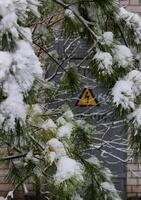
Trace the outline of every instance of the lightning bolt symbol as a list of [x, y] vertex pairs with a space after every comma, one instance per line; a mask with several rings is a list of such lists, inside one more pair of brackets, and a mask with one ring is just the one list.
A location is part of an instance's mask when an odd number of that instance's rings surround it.
[[87, 103], [89, 103], [89, 97], [90, 99], [89, 92], [87, 90], [85, 97], [87, 99]]

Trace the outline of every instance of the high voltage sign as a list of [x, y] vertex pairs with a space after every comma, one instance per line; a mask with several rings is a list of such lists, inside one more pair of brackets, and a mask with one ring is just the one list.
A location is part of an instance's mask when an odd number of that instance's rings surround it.
[[76, 106], [97, 106], [98, 102], [97, 104], [97, 101], [94, 96], [92, 89], [88, 88], [85, 88], [82, 93], [80, 97], [79, 96], [79, 100], [76, 102]]

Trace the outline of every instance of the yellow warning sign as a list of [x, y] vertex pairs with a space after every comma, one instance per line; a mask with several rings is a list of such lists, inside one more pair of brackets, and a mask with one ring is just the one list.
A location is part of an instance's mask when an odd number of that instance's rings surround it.
[[97, 104], [97, 102], [94, 96], [92, 89], [88, 88], [85, 88], [82, 93], [79, 99], [76, 104], [76, 106], [96, 106]]

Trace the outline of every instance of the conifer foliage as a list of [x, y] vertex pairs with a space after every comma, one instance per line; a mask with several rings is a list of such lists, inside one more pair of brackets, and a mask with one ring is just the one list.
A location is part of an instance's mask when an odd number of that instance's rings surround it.
[[[141, 151], [140, 134], [140, 127], [141, 123], [140, 112], [140, 97], [141, 91], [140, 87], [141, 77], [141, 69], [140, 65], [141, 59], [140, 53], [141, 43], [141, 21], [139, 16], [126, 10], [119, 5], [119, 1], [115, 0], [105, 0], [98, 1], [94, 0], [90, 1], [73, 1], [54, 0], [57, 4], [64, 8], [65, 12], [64, 26], [66, 35], [78, 34], [84, 39], [91, 41], [90, 57], [89, 68], [89, 74], [93, 77], [97, 79], [103, 86], [107, 88], [115, 106], [119, 112], [121, 116], [125, 119], [129, 128], [129, 133], [128, 131], [130, 145], [133, 151], [137, 158], [140, 158]], [[71, 30], [74, 26], [74, 31]]]
[[[95, 157], [81, 155], [89, 146], [93, 140], [94, 128], [84, 120], [75, 118], [70, 108], [66, 107], [62, 108], [61, 115], [53, 115], [49, 109], [45, 109], [43, 96], [46, 91], [46, 86], [43, 79], [41, 65], [32, 47], [32, 37], [31, 30], [24, 26], [29, 12], [39, 17], [38, 8], [39, 2], [36, 0], [0, 0], [0, 38], [1, 42], [0, 47], [0, 85], [1, 90], [0, 113], [0, 145], [4, 148], [4, 152], [1, 156], [1, 161], [8, 161], [9, 167], [9, 173], [7, 178], [13, 185], [13, 190], [8, 193], [8, 196], [13, 197], [17, 188], [22, 185], [25, 187], [26, 182], [29, 178], [33, 178], [33, 183], [35, 187], [36, 199], [46, 198], [52, 200], [92, 200], [93, 198], [99, 200], [121, 200], [111, 180], [111, 174], [109, 170], [101, 166], [100, 161]], [[94, 58], [98, 61], [99, 69], [107, 70], [107, 74], [113, 73], [112, 66], [112, 59], [109, 52], [107, 57], [104, 52], [98, 51]], [[133, 57], [129, 49], [128, 55], [123, 54], [123, 63], [121, 57], [120, 66], [124, 63], [125, 69], [131, 62]], [[98, 6], [98, 10], [102, 7], [106, 13], [108, 8], [106, 4], [102, 5], [102, 1], [96, 1], [94, 4]], [[116, 51], [127, 48], [119, 45], [113, 50]], [[106, 38], [112, 38], [111, 34], [105, 34]], [[80, 2], [79, 5], [83, 11], [83, 3]], [[87, 25], [83, 19], [82, 21], [86, 29]], [[106, 64], [100, 64], [107, 58]], [[62, 1], [55, 1], [60, 4]], [[111, 1], [106, 2], [110, 5]], [[110, 40], [107, 45], [113, 41]], [[79, 14], [74, 12], [74, 15]]]

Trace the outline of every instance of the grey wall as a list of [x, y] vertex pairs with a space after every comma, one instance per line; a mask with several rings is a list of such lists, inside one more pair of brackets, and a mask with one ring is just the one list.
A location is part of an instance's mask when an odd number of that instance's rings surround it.
[[[121, 123], [114, 125], [114, 121], [120, 120], [118, 117], [115, 112], [111, 112], [111, 114], [109, 114], [113, 107], [111, 100], [107, 94], [107, 91], [96, 82], [96, 80], [90, 81], [92, 80], [87, 80], [84, 84], [82, 88], [88, 85], [91, 87], [96, 98], [99, 103], [99, 106], [89, 108], [87, 107], [79, 107], [75, 106], [77, 100], [72, 100], [67, 103], [71, 106], [72, 110], [76, 113], [82, 114], [87, 111], [88, 114], [92, 113], [94, 114], [90, 117], [86, 117], [88, 121], [96, 125], [97, 127], [97, 134], [95, 134], [96, 139], [97, 138], [101, 138], [102, 136], [105, 141], [111, 141], [112, 148], [109, 148], [109, 145], [103, 145], [102, 150], [103, 150], [107, 151], [115, 156], [119, 157], [121, 160], [125, 160], [127, 156], [126, 152], [122, 152], [122, 151], [116, 149], [117, 147], [120, 148], [118, 149], [123, 148], [122, 142], [123, 144], [124, 139], [126, 139], [126, 128], [125, 124]], [[111, 170], [114, 175], [114, 181], [117, 189], [118, 189], [121, 196], [123, 200], [127, 199], [126, 194], [126, 190], [127, 168], [127, 164], [126, 162], [122, 162], [118, 159], [112, 157], [114, 156], [107, 155], [103, 158], [101, 155], [101, 151], [94, 148], [94, 149], [90, 151], [91, 154], [99, 156], [99, 159], [103, 161], [104, 165], [111, 169]], [[72, 46], [69, 50], [69, 52], [73, 51], [78, 44], [78, 48], [73, 55], [70, 61], [71, 62], [79, 63], [87, 54], [87, 50], [89, 49], [90, 43], [88, 46], [88, 42], [82, 41], [81, 39], [80, 44], [76, 42]], [[62, 39], [60, 40], [59, 40], [55, 47], [59, 55], [60, 61], [62, 60], [65, 55], [64, 48], [65, 50], [64, 40]], [[103, 124], [104, 123], [110, 123], [108, 126], [109, 129], [105, 135], [104, 131], [100, 133], [101, 130], [107, 130]], [[59, 82], [60, 77], [57, 77], [55, 80]], [[77, 95], [78, 99], [83, 89]], [[59, 102], [59, 104], [56, 104], [56, 107], [61, 106]], [[64, 63], [63, 67], [67, 65], [67, 63]], [[98, 139], [95, 142], [99, 143]], [[112, 141], [115, 141], [116, 143], [112, 143]], [[103, 113], [108, 113], [106, 114], [101, 114]], [[85, 62], [88, 63], [88, 60]], [[82, 69], [82, 73], [84, 73], [83, 71]]]

